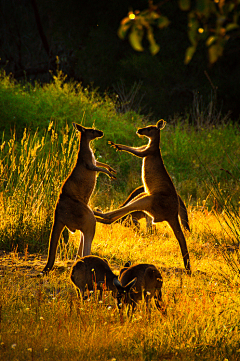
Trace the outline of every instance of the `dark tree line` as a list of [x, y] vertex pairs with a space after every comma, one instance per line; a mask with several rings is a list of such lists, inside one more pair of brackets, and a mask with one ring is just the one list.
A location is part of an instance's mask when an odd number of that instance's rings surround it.
[[[153, 57], [149, 48], [149, 39], [143, 36], [140, 41], [144, 51], [138, 52], [134, 51], [129, 43], [128, 39], [120, 40], [118, 36], [118, 30], [121, 21], [131, 9], [142, 11], [148, 7], [148, 2], [144, 0], [117, 0], [113, 1], [101, 0], [84, 1], [72, 0], [65, 1], [61, 0], [0, 0], [0, 66], [8, 73], [12, 73], [17, 80], [27, 79], [33, 82], [38, 79], [43, 83], [51, 80], [51, 72], [55, 72], [57, 67], [70, 77], [82, 82], [84, 86], [92, 85], [98, 88], [100, 92], [119, 93], [122, 100], [130, 102], [129, 106], [136, 110], [140, 109], [147, 114], [151, 112], [156, 118], [173, 116], [174, 113], [183, 114], [187, 109], [190, 113], [196, 94], [207, 104], [211, 96], [217, 96], [217, 104], [224, 114], [231, 110], [231, 117], [235, 120], [239, 120], [240, 78], [240, 35], [238, 29], [234, 29], [234, 34], [224, 46], [221, 57], [210, 67], [208, 59], [208, 51], [204, 42], [197, 42], [190, 62], [184, 63], [186, 56], [186, 49], [193, 47], [188, 36], [189, 17], [187, 12], [180, 9], [178, 1], [162, 1], [159, 8], [162, 15], [167, 17], [169, 24], [160, 30], [154, 29], [154, 40], [161, 48]], [[190, 1], [180, 1], [184, 5], [189, 6]], [[122, 103], [121, 110], [125, 109]]]

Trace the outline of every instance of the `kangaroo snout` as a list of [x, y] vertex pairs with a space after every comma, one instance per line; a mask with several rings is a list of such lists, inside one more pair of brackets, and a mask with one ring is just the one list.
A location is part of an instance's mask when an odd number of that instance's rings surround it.
[[143, 134], [143, 129], [145, 128], [139, 128], [136, 132], [136, 134], [141, 136], [145, 134]]
[[98, 138], [100, 138], [104, 136], [104, 133], [102, 131], [98, 130], [96, 130], [98, 134]]

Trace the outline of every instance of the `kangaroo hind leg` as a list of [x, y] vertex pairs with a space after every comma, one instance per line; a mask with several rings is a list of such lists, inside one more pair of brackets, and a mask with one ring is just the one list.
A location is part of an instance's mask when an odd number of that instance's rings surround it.
[[54, 223], [52, 228], [51, 235], [49, 243], [49, 249], [47, 263], [43, 270], [44, 273], [49, 272], [52, 268], [55, 260], [57, 247], [59, 239], [63, 230], [65, 226], [62, 222], [57, 219], [55, 219]]
[[102, 218], [102, 223], [109, 223], [109, 224], [114, 222], [126, 215], [134, 211], [145, 211], [151, 214], [152, 195], [146, 195], [139, 198], [135, 199], [128, 204], [121, 208], [105, 213], [98, 212], [94, 212], [94, 213], [97, 217], [96, 218], [100, 223]]
[[79, 256], [86, 256], [91, 254], [91, 248], [93, 237], [94, 239], [96, 224], [96, 220], [92, 212], [89, 208], [89, 212], [86, 212], [81, 219], [81, 223], [79, 226], [80, 231], [82, 232], [81, 237], [78, 253]]
[[83, 257], [84, 241], [84, 236], [82, 232], [80, 230], [80, 241], [78, 251], [76, 258], [77, 259], [79, 257]]
[[179, 244], [183, 258], [185, 269], [190, 273], [191, 273], [190, 260], [186, 242], [186, 240], [182, 231], [178, 218], [177, 214], [175, 217], [169, 220], [170, 219], [167, 220], [173, 231], [179, 243]]

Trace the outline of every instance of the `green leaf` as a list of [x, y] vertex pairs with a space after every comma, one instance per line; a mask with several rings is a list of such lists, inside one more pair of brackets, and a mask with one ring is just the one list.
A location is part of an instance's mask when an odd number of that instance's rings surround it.
[[191, 0], [179, 0], [179, 5], [180, 9], [184, 11], [188, 11], [190, 8], [191, 4]]
[[118, 30], [118, 32], [117, 32], [120, 39], [124, 39], [127, 33], [127, 32], [132, 25], [133, 24], [132, 20], [129, 19], [129, 17], [124, 18], [121, 22], [121, 24]]
[[206, 41], [206, 45], [209, 46], [210, 46], [216, 41], [217, 37], [215, 36], [210, 36]]
[[141, 43], [142, 42], [143, 34], [143, 30], [138, 28], [134, 27], [131, 32], [129, 36], [129, 39], [130, 43], [134, 50], [138, 51], [142, 51], [144, 50]]
[[152, 44], [151, 44], [149, 48], [150, 51], [153, 56], [157, 54], [159, 52], [160, 48], [160, 46], [156, 43]]
[[226, 29], [226, 32], [234, 30], [240, 27], [238, 26], [240, 25], [233, 23], [231, 23], [227, 25], [225, 31]]
[[209, 47], [208, 53], [209, 57], [209, 61], [211, 65], [212, 64], [216, 62], [221, 55], [222, 57], [222, 55], [224, 48], [220, 43], [216, 43], [218, 44], [215, 44]]
[[188, 18], [188, 35], [189, 39], [192, 44], [195, 48], [198, 42], [199, 36], [198, 29], [200, 25], [199, 26], [199, 22], [195, 16], [195, 14], [194, 12], [190, 12]]
[[190, 62], [196, 50], [196, 47], [194, 46], [190, 46], [192, 47], [188, 47], [185, 54], [185, 58], [184, 63], [187, 64]]
[[161, 17], [160, 15], [157, 21], [157, 25], [159, 28], [163, 28], [168, 26], [170, 23], [169, 19], [166, 17], [161, 15]]
[[152, 55], [156, 55], [160, 49], [160, 47], [156, 42], [154, 38], [153, 32], [151, 27], [149, 27], [147, 33], [147, 37], [150, 44], [150, 47], [149, 48]]

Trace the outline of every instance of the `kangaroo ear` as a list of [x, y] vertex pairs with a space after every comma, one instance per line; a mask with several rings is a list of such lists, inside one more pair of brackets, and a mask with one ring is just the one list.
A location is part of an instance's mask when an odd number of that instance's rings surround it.
[[116, 287], [117, 289], [121, 289], [122, 287], [121, 283], [120, 282], [117, 278], [114, 278], [113, 283]]
[[137, 280], [137, 277], [136, 277], [126, 285], [125, 288], [127, 291], [127, 292], [131, 290], [132, 286], [133, 288]]
[[162, 119], [158, 121], [157, 124], [157, 128], [160, 130], [164, 128], [166, 124], [166, 121], [165, 121]]
[[73, 122], [73, 126], [76, 127], [74, 128], [80, 132], [84, 132], [85, 131], [84, 126], [83, 128], [80, 124], [74, 123]]

